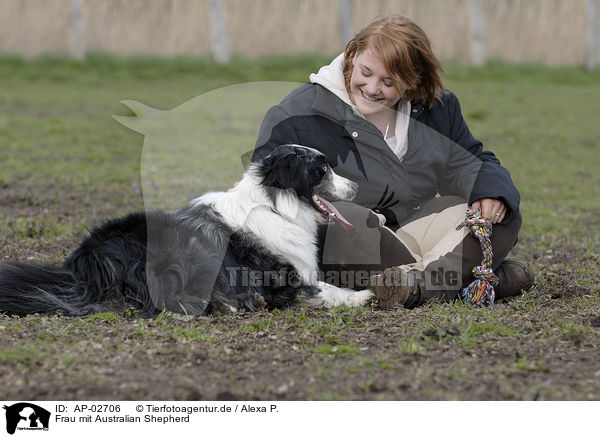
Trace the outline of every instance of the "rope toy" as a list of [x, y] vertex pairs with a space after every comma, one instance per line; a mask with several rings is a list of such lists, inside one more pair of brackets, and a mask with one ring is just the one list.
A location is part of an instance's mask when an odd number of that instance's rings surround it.
[[495, 297], [494, 287], [498, 282], [498, 278], [494, 273], [492, 269], [492, 249], [491, 240], [492, 226], [489, 220], [484, 218], [481, 209], [474, 211], [468, 210], [466, 219], [456, 229], [458, 230], [465, 226], [468, 226], [473, 235], [479, 240], [483, 253], [483, 260], [481, 265], [475, 267], [472, 271], [476, 279], [462, 291], [462, 297], [471, 304], [484, 305], [488, 304], [493, 305]]

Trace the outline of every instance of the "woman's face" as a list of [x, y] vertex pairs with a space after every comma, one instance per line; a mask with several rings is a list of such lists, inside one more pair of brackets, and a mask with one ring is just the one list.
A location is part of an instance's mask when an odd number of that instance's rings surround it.
[[381, 58], [373, 54], [371, 50], [367, 49], [353, 58], [353, 69], [350, 81], [350, 93], [351, 99], [361, 113], [366, 116], [373, 114], [394, 106], [401, 97], [394, 86], [392, 77], [386, 70]]

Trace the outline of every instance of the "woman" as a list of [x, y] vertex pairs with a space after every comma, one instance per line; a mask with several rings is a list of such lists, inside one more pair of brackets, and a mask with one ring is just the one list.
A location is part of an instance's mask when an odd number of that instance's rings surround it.
[[382, 308], [390, 308], [397, 304], [413, 307], [435, 297], [452, 301], [473, 278], [472, 269], [483, 261], [479, 243], [466, 228], [457, 229], [469, 208], [482, 210], [483, 215], [493, 224], [492, 241], [495, 274], [499, 277], [496, 299], [518, 294], [533, 285], [533, 275], [528, 265], [520, 261], [504, 259], [516, 242], [522, 219], [519, 210], [520, 196], [507, 171], [492, 152], [484, 151], [481, 142], [472, 136], [462, 116], [458, 99], [444, 88], [440, 75], [442, 68], [432, 51], [428, 37], [420, 27], [405, 17], [393, 16], [375, 20], [363, 29], [348, 43], [345, 52], [310, 77], [310, 82], [296, 89], [279, 104], [269, 110], [262, 124], [254, 157], [261, 157], [281, 144], [294, 143], [313, 147], [325, 153], [337, 173], [358, 183], [360, 188], [354, 203], [338, 205], [338, 209], [355, 227], [349, 233], [332, 224], [323, 228], [320, 235], [321, 263], [324, 279], [336, 285], [357, 288], [372, 286]]

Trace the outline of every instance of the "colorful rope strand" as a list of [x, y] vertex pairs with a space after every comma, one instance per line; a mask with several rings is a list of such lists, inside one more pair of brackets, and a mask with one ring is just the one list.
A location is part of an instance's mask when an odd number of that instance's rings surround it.
[[498, 278], [494, 273], [492, 269], [492, 249], [491, 240], [492, 226], [489, 220], [484, 218], [481, 209], [475, 211], [468, 210], [466, 220], [458, 226], [457, 230], [467, 225], [473, 234], [479, 240], [483, 253], [483, 259], [482, 264], [473, 268], [473, 273], [476, 279], [470, 285], [463, 289], [462, 295], [465, 300], [470, 303], [480, 305], [493, 304], [495, 297], [494, 287], [498, 282]]

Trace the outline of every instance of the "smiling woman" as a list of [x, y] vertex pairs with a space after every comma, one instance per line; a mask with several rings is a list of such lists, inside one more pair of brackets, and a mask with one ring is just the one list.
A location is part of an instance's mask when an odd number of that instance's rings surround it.
[[504, 261], [517, 239], [522, 220], [519, 210], [520, 196], [507, 171], [492, 152], [484, 150], [482, 143], [471, 135], [463, 117], [457, 97], [444, 87], [441, 77], [442, 68], [424, 31], [410, 19], [398, 16], [376, 19], [353, 37], [343, 53], [310, 77], [310, 82], [295, 90], [265, 115], [253, 157], [257, 160], [280, 144], [294, 143], [313, 147], [325, 153], [337, 173], [360, 184], [354, 203], [340, 203], [335, 206], [355, 227], [345, 232], [333, 226], [324, 226], [320, 234], [320, 258], [323, 275], [339, 286], [360, 288], [372, 286], [383, 309], [400, 304], [411, 308], [435, 297], [452, 301], [473, 278], [473, 270], [482, 260], [480, 244], [466, 228], [456, 228], [464, 221], [468, 209], [479, 210], [492, 225], [493, 268], [500, 280], [495, 289], [497, 299], [516, 295], [532, 286], [533, 276], [529, 266], [516, 260]]

